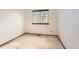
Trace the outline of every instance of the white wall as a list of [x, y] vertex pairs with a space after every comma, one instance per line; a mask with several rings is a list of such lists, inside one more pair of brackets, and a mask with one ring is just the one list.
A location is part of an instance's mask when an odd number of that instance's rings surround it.
[[65, 10], [67, 9], [63, 10], [60, 10], [59, 13], [59, 35], [66, 48], [79, 48], [79, 10], [74, 9], [73, 11], [73, 9], [69, 10]]
[[32, 10], [30, 9], [26, 10], [25, 11], [25, 32], [33, 33], [46, 34], [57, 35], [58, 33], [58, 18], [57, 20], [58, 16], [58, 10], [52, 9], [54, 10], [50, 9], [52, 10], [49, 10], [49, 25], [38, 25], [32, 24], [33, 16]]
[[24, 33], [24, 20], [23, 22], [24, 16], [24, 11], [22, 10], [0, 10], [0, 45], [18, 36]]

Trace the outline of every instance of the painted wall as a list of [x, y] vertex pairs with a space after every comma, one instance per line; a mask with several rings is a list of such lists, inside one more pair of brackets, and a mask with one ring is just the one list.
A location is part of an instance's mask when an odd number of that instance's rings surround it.
[[24, 20], [24, 11], [22, 10], [0, 10], [0, 45], [3, 44], [3, 43], [8, 41], [24, 33], [24, 23], [23, 18]]
[[38, 25], [32, 24], [33, 18], [33, 14], [31, 9], [27, 9], [29, 10], [25, 10], [25, 32], [34, 33], [44, 34], [57, 35], [58, 33], [58, 10], [53, 10], [55, 9], [51, 10], [53, 9], [49, 10], [49, 25]]
[[66, 10], [59, 10], [59, 35], [66, 48], [79, 48], [79, 10], [73, 9], [75, 10], [71, 9], [71, 10], [66, 9], [68, 10], [64, 9]]

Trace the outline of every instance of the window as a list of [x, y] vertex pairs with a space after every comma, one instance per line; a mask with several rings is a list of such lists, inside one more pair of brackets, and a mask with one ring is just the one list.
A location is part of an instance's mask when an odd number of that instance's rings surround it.
[[35, 10], [31, 11], [33, 12], [33, 23], [31, 24], [48, 24], [48, 10]]

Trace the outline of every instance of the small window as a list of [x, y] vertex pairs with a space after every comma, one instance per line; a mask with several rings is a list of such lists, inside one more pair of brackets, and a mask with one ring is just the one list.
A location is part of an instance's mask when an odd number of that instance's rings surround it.
[[33, 20], [32, 24], [49, 24], [48, 21], [49, 23], [48, 18], [48, 10], [34, 10], [32, 11], [33, 13]]

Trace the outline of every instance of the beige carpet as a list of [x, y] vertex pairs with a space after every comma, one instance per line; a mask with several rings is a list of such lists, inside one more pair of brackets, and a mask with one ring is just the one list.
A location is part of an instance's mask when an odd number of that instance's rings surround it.
[[14, 41], [9, 42], [6, 44], [0, 47], [2, 49], [63, 49], [63, 47], [58, 38], [59, 37], [54, 36], [40, 35], [40, 36], [32, 34], [25, 34], [21, 36], [16, 39], [12, 40]]

